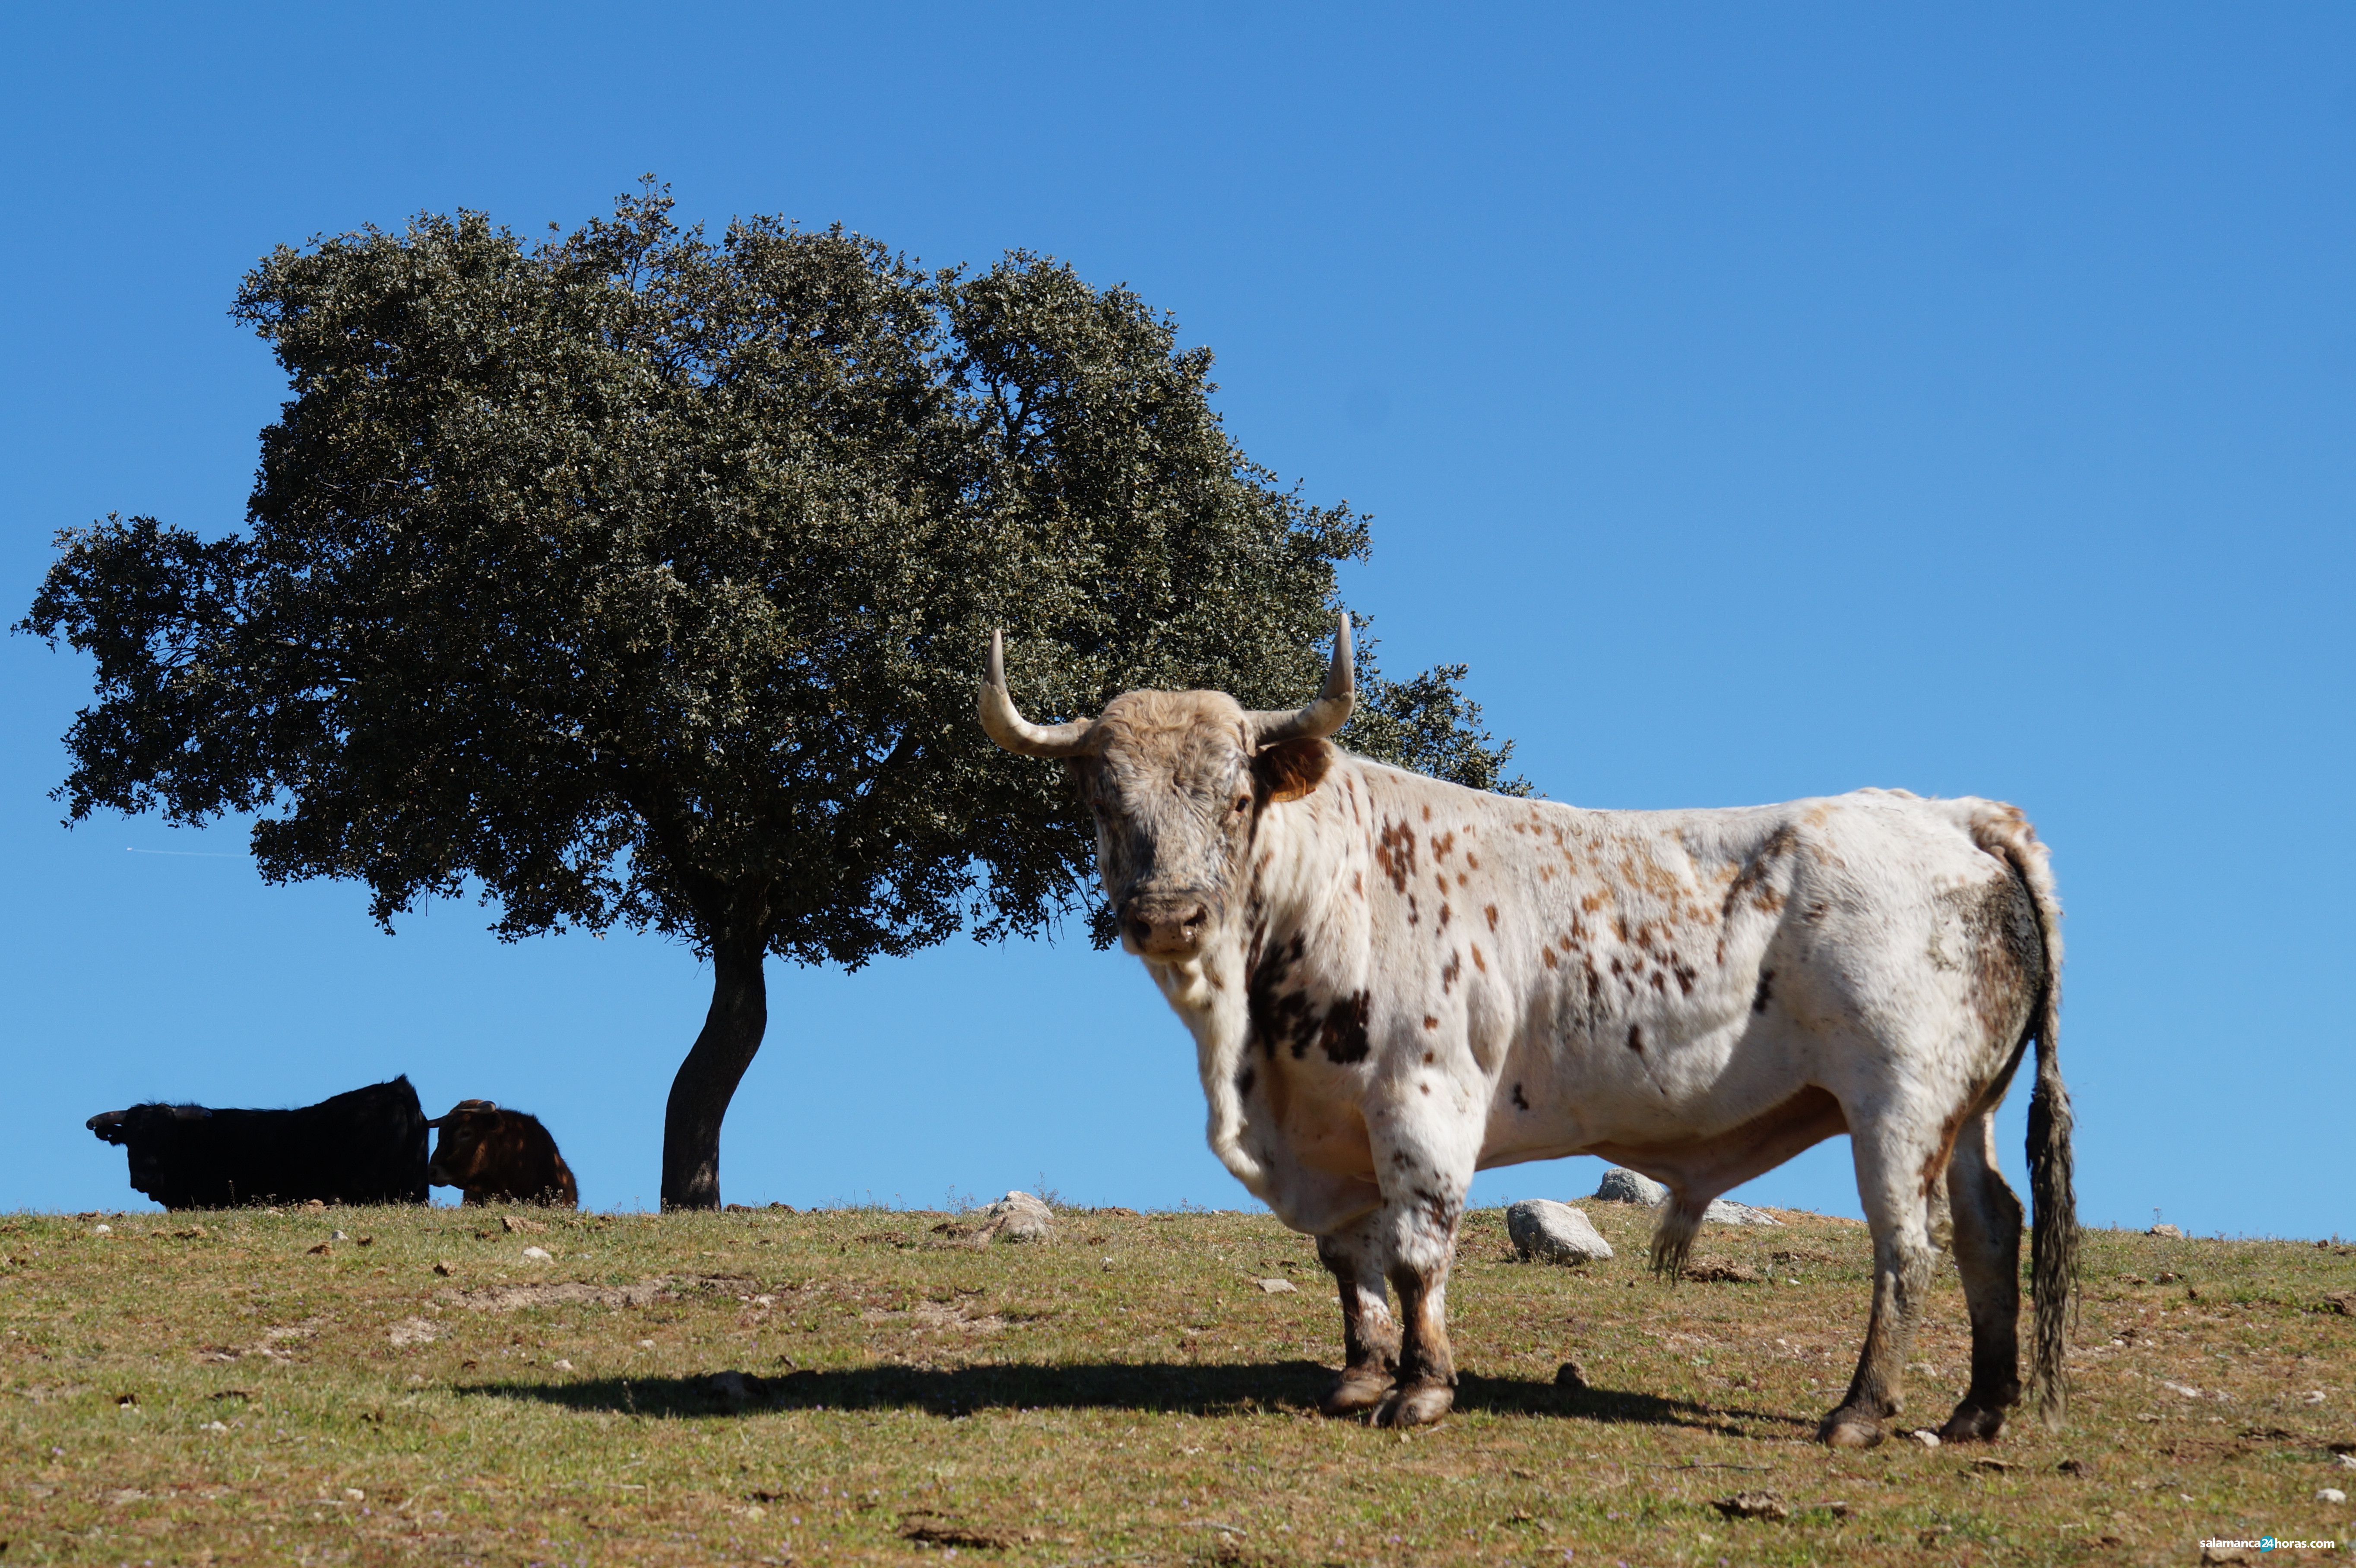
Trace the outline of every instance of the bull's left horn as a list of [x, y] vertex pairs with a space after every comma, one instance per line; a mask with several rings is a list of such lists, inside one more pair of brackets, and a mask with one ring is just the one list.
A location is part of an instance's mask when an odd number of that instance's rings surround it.
[[1005, 680], [1001, 631], [993, 629], [986, 677], [980, 692], [979, 706], [981, 724], [991, 740], [1001, 747], [1017, 754], [1052, 758], [1069, 758], [1085, 752], [1093, 720], [1081, 720], [1053, 726], [1035, 725], [1024, 719], [1013, 703]]
[[1255, 751], [1290, 740], [1324, 738], [1337, 731], [1349, 718], [1355, 703], [1354, 656], [1348, 612], [1340, 613], [1330, 668], [1320, 695], [1304, 708], [1290, 712], [1254, 712], [1248, 716]]

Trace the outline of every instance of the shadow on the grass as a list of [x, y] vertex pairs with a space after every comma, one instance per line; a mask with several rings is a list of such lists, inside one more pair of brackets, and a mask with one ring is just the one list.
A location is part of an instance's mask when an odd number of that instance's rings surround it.
[[[798, 1371], [770, 1378], [737, 1371], [680, 1377], [583, 1379], [559, 1382], [503, 1381], [456, 1385], [460, 1394], [536, 1401], [569, 1409], [669, 1418], [726, 1416], [784, 1410], [906, 1409], [951, 1417], [986, 1409], [1114, 1409], [1201, 1415], [1313, 1410], [1337, 1374], [1310, 1360], [1266, 1363], [1016, 1363], [944, 1368], [884, 1365], [826, 1371]], [[1590, 1388], [1574, 1392], [1535, 1380], [1486, 1377], [1462, 1373], [1454, 1408], [1460, 1413], [1564, 1416], [1612, 1424], [1675, 1425], [1732, 1433], [1747, 1423], [1797, 1428], [1804, 1425], [1788, 1413], [1721, 1408], [1638, 1392]]]

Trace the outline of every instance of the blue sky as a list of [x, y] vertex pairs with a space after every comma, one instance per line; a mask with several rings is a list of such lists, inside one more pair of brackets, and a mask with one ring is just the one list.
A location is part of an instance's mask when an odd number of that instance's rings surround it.
[[[2063, 1061], [2080, 1108], [2080, 1192], [2090, 1221], [2297, 1236], [2351, 1232], [2349, 966], [2351, 507], [2356, 473], [2356, 15], [2322, 5], [1976, 7], [12, 7], [0, 19], [0, 141], [20, 182], [0, 264], [0, 611], [23, 613], [59, 528], [120, 509], [213, 532], [235, 527], [284, 383], [226, 310], [242, 272], [274, 244], [464, 205], [523, 231], [577, 224], [655, 170], [694, 219], [757, 212], [848, 225], [935, 264], [1033, 248], [1135, 289], [1215, 351], [1229, 430], [1258, 462], [1375, 515], [1376, 558], [1345, 577], [1395, 671], [1456, 658], [1530, 777], [1553, 798], [1611, 807], [1741, 804], [1878, 784], [2014, 800], [2052, 842], [2070, 922]], [[691, 954], [648, 937], [496, 943], [477, 908], [442, 905], [383, 937], [351, 886], [262, 887], [233, 827], [196, 835], [110, 818], [65, 832], [48, 799], [87, 668], [27, 637], [0, 638], [0, 1051], [10, 1089], [0, 1209], [138, 1205], [85, 1116], [146, 1097], [293, 1104], [405, 1070], [434, 1110], [477, 1094], [541, 1112], [599, 1207], [652, 1201], [663, 1095], [709, 996]], [[1205, 1150], [1190, 1044], [1132, 961], [1065, 944], [948, 947], [853, 975], [772, 967], [770, 1034], [727, 1123], [722, 1179], [731, 1200], [938, 1202], [1044, 1181], [1076, 1201], [1248, 1206]], [[1845, 1139], [1755, 1182], [1742, 1196], [1855, 1213]], [[1487, 1172], [1475, 1200], [1591, 1191], [1595, 1161]], [[2003, 1139], [2018, 1182], [2021, 1093]]]

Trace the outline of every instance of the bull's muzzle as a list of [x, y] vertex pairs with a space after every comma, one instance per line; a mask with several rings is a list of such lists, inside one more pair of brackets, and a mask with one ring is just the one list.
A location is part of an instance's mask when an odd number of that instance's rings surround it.
[[1196, 893], [1142, 893], [1130, 899], [1120, 912], [1120, 925], [1125, 942], [1134, 953], [1155, 959], [1178, 960], [1194, 957], [1200, 950], [1211, 919], [1208, 901]]

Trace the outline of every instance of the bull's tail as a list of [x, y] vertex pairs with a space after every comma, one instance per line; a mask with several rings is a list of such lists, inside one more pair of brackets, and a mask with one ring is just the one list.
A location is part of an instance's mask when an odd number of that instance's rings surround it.
[[2031, 1388], [2035, 1409], [2047, 1426], [2058, 1425], [2065, 1405], [2064, 1359], [2077, 1268], [2078, 1231], [2073, 1186], [2072, 1112], [2058, 1063], [2058, 1026], [2062, 955], [2059, 903], [2046, 848], [2017, 809], [2001, 805], [1982, 810], [1972, 823], [1973, 837], [1982, 849], [2007, 861], [2031, 896], [2044, 953], [2044, 978], [2029, 1029], [2037, 1045], [2036, 1074], [2028, 1121], [2027, 1158], [2031, 1188], [2031, 1285], [2034, 1312]]

